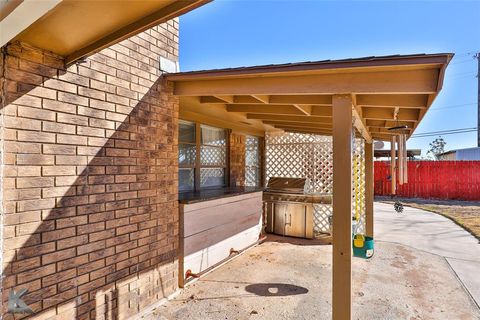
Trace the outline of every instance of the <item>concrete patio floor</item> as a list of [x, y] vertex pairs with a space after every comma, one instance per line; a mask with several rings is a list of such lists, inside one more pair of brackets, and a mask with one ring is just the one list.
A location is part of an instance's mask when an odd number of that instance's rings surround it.
[[[143, 319], [331, 319], [331, 245], [322, 245], [316, 241], [270, 236], [266, 242], [249, 250], [190, 285], [175, 298], [146, 315]], [[444, 257], [415, 243], [400, 244], [397, 233], [409, 219], [414, 219], [418, 213], [408, 210], [402, 218], [391, 211], [391, 205], [376, 204], [378, 239], [374, 258], [367, 260], [353, 258], [353, 319], [480, 319], [480, 310]], [[388, 224], [392, 218], [399, 230], [381, 225]], [[413, 230], [419, 234], [419, 241], [423, 238], [420, 230]], [[442, 242], [437, 242], [434, 246], [440, 246]], [[428, 228], [426, 223], [421, 229]]]
[[434, 213], [414, 208], [405, 207], [404, 213], [400, 214], [392, 213], [392, 204], [375, 203], [376, 241], [382, 241], [395, 242], [443, 257], [448, 263], [476, 302], [477, 306], [480, 306], [480, 245], [478, 240], [469, 233], [449, 219]]

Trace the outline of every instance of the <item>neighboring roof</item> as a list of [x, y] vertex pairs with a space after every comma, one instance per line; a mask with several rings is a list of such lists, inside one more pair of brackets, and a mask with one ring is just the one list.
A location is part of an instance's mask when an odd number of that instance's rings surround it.
[[131, 36], [190, 11], [213, 0], [173, 0], [151, 1], [146, 0], [132, 1], [88, 1], [66, 0], [13, 0], [0, 7], [1, 46], [10, 41], [16, 40], [26, 42], [34, 46], [53, 52], [66, 58], [66, 62], [70, 63], [78, 59], [112, 45]]
[[219, 117], [228, 117], [228, 113], [236, 113], [241, 115], [240, 123], [252, 123], [261, 121], [267, 130], [277, 129], [293, 132], [315, 133], [329, 135], [332, 131], [332, 102], [335, 95], [351, 95], [354, 106], [355, 125], [359, 134], [368, 141], [376, 140], [390, 140], [393, 134], [398, 134], [387, 129], [396, 126], [407, 126], [406, 133], [409, 137], [416, 128], [442, 87], [445, 68], [453, 57], [451, 53], [396, 55], [335, 60], [327, 60], [271, 65], [194, 71], [166, 74], [166, 79], [175, 82], [174, 94], [180, 97], [181, 109], [188, 109], [188, 112], [205, 113], [208, 105], [217, 107], [222, 105], [224, 109], [217, 112]]
[[[381, 149], [379, 150], [374, 150], [374, 157], [378, 158], [389, 157], [390, 157], [391, 154], [391, 150], [387, 149]], [[407, 152], [407, 157], [413, 158], [413, 157], [422, 155], [421, 154], [421, 149], [408, 149]]]
[[455, 149], [449, 150], [445, 152], [440, 154], [440, 155], [445, 154], [451, 153], [459, 151], [476, 150], [480, 149], [480, 147], [471, 147], [469, 148], [465, 148]]
[[453, 149], [439, 154], [439, 156], [444, 155], [450, 154], [458, 152], [470, 152], [468, 151], [474, 152], [480, 150], [480, 147], [472, 147], [470, 148]]

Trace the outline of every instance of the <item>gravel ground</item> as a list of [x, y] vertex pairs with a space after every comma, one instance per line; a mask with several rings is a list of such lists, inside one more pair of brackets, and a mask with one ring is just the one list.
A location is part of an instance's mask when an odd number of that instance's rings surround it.
[[[289, 238], [271, 237], [269, 241], [248, 250], [228, 263], [218, 268], [190, 285], [175, 298], [146, 315], [145, 319], [331, 319], [331, 245], [323, 245], [307, 240], [291, 240], [292, 243], [283, 242]], [[454, 274], [444, 258], [405, 246], [386, 242], [377, 242], [375, 256], [369, 260], [353, 258], [353, 319], [480, 319], [480, 312]]]

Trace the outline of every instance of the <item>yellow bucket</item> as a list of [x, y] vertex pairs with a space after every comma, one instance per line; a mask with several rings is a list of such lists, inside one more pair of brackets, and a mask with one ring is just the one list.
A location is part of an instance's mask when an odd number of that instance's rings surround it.
[[354, 247], [361, 248], [363, 248], [365, 240], [365, 239], [364, 235], [358, 234], [359, 235], [355, 235], [354, 238], [353, 243]]

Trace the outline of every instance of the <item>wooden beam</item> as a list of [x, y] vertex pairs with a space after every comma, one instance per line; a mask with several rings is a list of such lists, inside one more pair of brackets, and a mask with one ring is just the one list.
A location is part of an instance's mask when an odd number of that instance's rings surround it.
[[412, 95], [390, 94], [366, 94], [364, 95], [357, 95], [357, 105], [361, 106], [378, 107], [390, 107], [413, 108], [420, 108], [418, 109], [426, 108], [427, 104], [428, 96], [421, 94]]
[[321, 117], [331, 117], [332, 112], [331, 107], [321, 106], [309, 106], [287, 105], [260, 104], [228, 104], [226, 110], [229, 112], [242, 112], [255, 113], [272, 114], [295, 115], [304, 115], [309, 116], [309, 115]]
[[252, 95], [253, 98], [265, 104], [268, 104], [270, 99], [271, 98], [267, 95]]
[[275, 128], [277, 128], [285, 130], [299, 130], [312, 131], [327, 132], [331, 133], [333, 129], [329, 128], [315, 127], [310, 127], [292, 126], [278, 125], [274, 125]]
[[331, 118], [300, 115], [289, 115], [267, 114], [261, 114], [247, 113], [247, 116], [246, 114], [247, 119], [270, 120], [284, 121], [303, 122], [328, 123], [331, 123], [332, 119]]
[[332, 95], [275, 95], [270, 97], [270, 103], [275, 104], [288, 104], [290, 105], [295, 104], [299, 104], [331, 106], [332, 102]]
[[225, 103], [233, 103], [234, 101], [234, 96], [214, 96], [214, 98], [216, 98], [224, 102]]
[[352, 110], [354, 121], [354, 125], [357, 130], [363, 138], [367, 143], [372, 143], [372, 138], [369, 132], [369, 130], [365, 124], [365, 120], [362, 117], [362, 109], [356, 105], [356, 97], [352, 97]]
[[[371, 134], [376, 133], [380, 133], [392, 135], [398, 135], [399, 132], [397, 131], [392, 131], [387, 129], [389, 128], [381, 127], [370, 127], [369, 129]], [[410, 132], [412, 129], [410, 128], [408, 128], [403, 130], [406, 132]]]
[[315, 134], [319, 135], [330, 136], [332, 135], [332, 131], [320, 130], [299, 129], [298, 129], [284, 129], [285, 132], [303, 133], [306, 134]]
[[373, 133], [373, 132], [371, 133], [374, 140], [389, 141], [391, 140], [391, 135], [384, 134], [380, 133]]
[[212, 96], [200, 96], [199, 99], [201, 104], [225, 104], [225, 101], [216, 97]]
[[333, 98], [333, 226], [333, 282], [332, 280], [333, 294], [332, 304], [333, 310], [333, 320], [350, 320], [352, 313], [352, 235], [352, 129], [352, 99], [351, 95], [335, 95]]
[[438, 69], [421, 69], [417, 70], [387, 71], [367, 72], [335, 73], [331, 74], [301, 75], [262, 77], [255, 76], [238, 78], [229, 78], [200, 80], [175, 81], [174, 94], [179, 96], [224, 95], [291, 95], [314, 94], [329, 94], [349, 92], [356, 93], [378, 93], [427, 94], [435, 92], [438, 78]]
[[388, 128], [396, 126], [406, 126], [409, 128], [413, 128], [416, 122], [412, 121], [398, 121], [398, 122], [391, 120], [377, 120], [367, 119], [366, 121], [366, 125], [367, 127], [376, 128]]
[[[363, 111], [362, 115], [364, 119], [391, 120], [395, 119], [394, 111], [390, 108], [381, 108], [363, 107], [362, 110]], [[398, 121], [417, 121], [419, 113], [419, 111], [415, 109], [399, 109], [398, 116]]]
[[[273, 96], [263, 95], [235, 95], [232, 103], [237, 104], [263, 104], [284, 105], [303, 104], [308, 105], [331, 106], [331, 95], [277, 95]], [[212, 96], [201, 96], [200, 101], [202, 103], [217, 103], [224, 104], [223, 100], [217, 99]]]
[[229, 112], [242, 112], [253, 113], [272, 114], [295, 115], [299, 115], [304, 114], [296, 108], [292, 106], [282, 105], [246, 105], [234, 104], [230, 104], [225, 108]]
[[263, 120], [263, 124], [286, 126], [295, 127], [316, 128], [332, 128], [332, 124], [330, 123], [325, 123], [305, 122], [297, 122], [285, 121], [281, 121]]
[[303, 113], [308, 116], [312, 115], [312, 106], [308, 105], [304, 105], [294, 104], [293, 106]]
[[374, 237], [374, 181], [374, 152], [373, 143], [365, 143], [365, 203], [366, 225], [366, 236]]
[[70, 64], [79, 59], [86, 56], [99, 51], [134, 35], [149, 29], [152, 27], [172, 19], [207, 3], [213, 0], [190, 0], [186, 1], [176, 1], [145, 17], [121, 28], [90, 44], [78, 50], [66, 57], [66, 65]]

